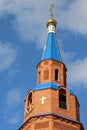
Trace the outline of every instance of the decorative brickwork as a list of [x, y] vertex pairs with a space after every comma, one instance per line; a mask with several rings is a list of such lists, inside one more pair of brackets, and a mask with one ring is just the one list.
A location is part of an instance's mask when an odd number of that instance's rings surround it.
[[45, 114], [47, 115], [43, 114], [42, 115], [29, 118], [19, 129], [20, 130], [40, 130], [38, 129], [44, 130], [42, 129], [47, 130], [52, 130], [50, 129], [55, 130], [84, 130], [84, 129], [81, 123], [71, 120], [64, 118], [61, 117], [54, 114]]
[[79, 130], [81, 129], [77, 129], [79, 128], [77, 127], [78, 128], [74, 127], [71, 125], [63, 124], [56, 122], [54, 122], [54, 127], [58, 129], [59, 130]]
[[49, 127], [49, 122], [47, 121], [48, 122], [37, 123], [34, 125], [34, 129], [39, 129]]
[[46, 61], [45, 60], [44, 65], [47, 65], [48, 63], [48, 61]]
[[44, 70], [44, 80], [48, 80], [49, 78], [49, 71], [48, 70]]

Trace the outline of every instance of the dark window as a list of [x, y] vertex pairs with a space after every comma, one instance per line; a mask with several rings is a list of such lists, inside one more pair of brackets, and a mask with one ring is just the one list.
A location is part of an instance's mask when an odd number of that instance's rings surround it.
[[32, 104], [32, 93], [30, 93], [28, 98], [29, 104], [28, 105]]
[[38, 81], [40, 84], [41, 80], [41, 72], [39, 71]]
[[79, 111], [79, 106], [78, 103], [76, 108], [77, 114], [77, 120], [80, 120]]
[[33, 107], [32, 98], [32, 92], [30, 92], [27, 99], [27, 103], [26, 101], [27, 105], [26, 103], [27, 106], [24, 107], [26, 107], [25, 111], [26, 109], [25, 114], [28, 114], [31, 110], [32, 112]]
[[66, 102], [66, 91], [62, 89], [60, 89], [59, 94], [59, 107], [65, 109], [67, 109]]
[[56, 69], [55, 72], [55, 80], [58, 80], [58, 69]]

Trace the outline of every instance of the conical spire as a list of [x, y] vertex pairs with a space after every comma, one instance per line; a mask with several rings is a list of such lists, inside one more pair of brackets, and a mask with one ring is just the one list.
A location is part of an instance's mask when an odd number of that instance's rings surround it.
[[43, 53], [42, 60], [46, 60], [51, 59], [61, 62], [62, 61], [59, 48], [58, 45], [56, 34], [56, 29], [57, 21], [53, 18], [53, 14], [51, 14], [51, 18], [49, 18], [46, 24], [47, 26], [47, 41], [45, 45]]

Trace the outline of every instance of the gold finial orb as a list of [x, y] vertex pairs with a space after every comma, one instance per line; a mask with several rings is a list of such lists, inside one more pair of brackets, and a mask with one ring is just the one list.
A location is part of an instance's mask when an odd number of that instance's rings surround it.
[[47, 24], [46, 22], [47, 27], [51, 24], [55, 26], [56, 28], [57, 22], [53, 17], [53, 13], [54, 5], [53, 3], [50, 7], [49, 11], [50, 13], [50, 17], [47, 22]]
[[51, 24], [55, 26], [56, 28], [57, 22], [54, 18], [49, 18], [46, 24], [47, 26], [47, 27]]

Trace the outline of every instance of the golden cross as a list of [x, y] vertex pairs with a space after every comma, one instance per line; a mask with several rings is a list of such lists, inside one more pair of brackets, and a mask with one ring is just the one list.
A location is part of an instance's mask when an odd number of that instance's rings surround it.
[[49, 11], [50, 12], [50, 16], [53, 17], [53, 14], [54, 4], [51, 4]]

